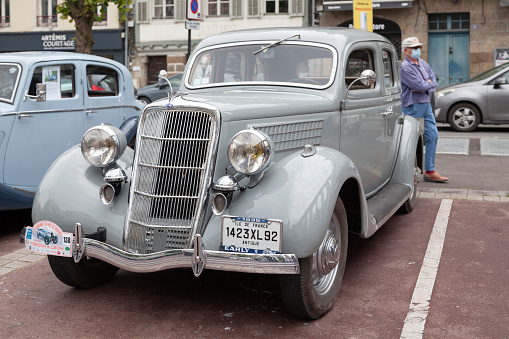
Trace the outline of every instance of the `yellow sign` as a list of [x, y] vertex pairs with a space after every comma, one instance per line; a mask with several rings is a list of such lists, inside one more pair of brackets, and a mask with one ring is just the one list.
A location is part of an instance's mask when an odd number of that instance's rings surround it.
[[373, 32], [373, 15], [372, 0], [353, 0], [353, 16], [354, 28], [359, 29], [370, 31]]

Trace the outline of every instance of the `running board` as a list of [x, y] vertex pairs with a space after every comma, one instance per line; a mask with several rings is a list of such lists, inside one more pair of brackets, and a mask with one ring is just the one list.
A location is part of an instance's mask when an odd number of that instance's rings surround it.
[[400, 208], [411, 195], [411, 187], [407, 185], [399, 183], [393, 183], [386, 186], [376, 194], [367, 200], [367, 205], [370, 218], [376, 226], [377, 230]]

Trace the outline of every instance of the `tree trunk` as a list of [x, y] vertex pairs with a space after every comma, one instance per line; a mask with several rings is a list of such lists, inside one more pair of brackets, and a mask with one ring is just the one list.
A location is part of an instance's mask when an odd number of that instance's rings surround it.
[[92, 48], [95, 42], [93, 36], [92, 28], [94, 21], [94, 15], [88, 12], [85, 7], [84, 1], [65, 0], [69, 6], [71, 19], [72, 17], [75, 22], [76, 30], [76, 52], [88, 54], [92, 54]]

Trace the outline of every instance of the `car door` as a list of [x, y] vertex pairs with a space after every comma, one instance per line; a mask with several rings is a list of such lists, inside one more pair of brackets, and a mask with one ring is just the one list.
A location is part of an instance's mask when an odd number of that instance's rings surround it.
[[382, 65], [378, 68], [383, 70], [383, 79], [384, 111], [381, 113], [384, 117], [384, 129], [385, 129], [383, 149], [386, 155], [385, 163], [383, 166], [382, 177], [387, 178], [391, 176], [394, 167], [399, 146], [399, 138], [401, 131], [401, 126], [399, 118], [403, 118], [401, 103], [401, 97], [400, 74], [397, 65], [397, 57], [395, 48], [391, 45], [387, 43], [380, 43], [381, 53], [381, 57]]
[[86, 115], [85, 124], [88, 128], [104, 123], [119, 127], [126, 120], [125, 109], [125, 80], [119, 69], [113, 65], [88, 62], [84, 65], [85, 73], [85, 90], [84, 94]]
[[[4, 166], [4, 183], [25, 188], [30, 191], [35, 191], [44, 174], [56, 158], [69, 148], [79, 143], [83, 134], [84, 126], [84, 114], [83, 97], [77, 75], [80, 71], [80, 63], [73, 61], [49, 61], [35, 64], [28, 71], [28, 77], [24, 88], [20, 88], [21, 93], [25, 93], [31, 97], [25, 96], [19, 106], [18, 115], [13, 124], [6, 152]], [[45, 100], [41, 98], [36, 99], [38, 85], [45, 84]]]
[[[390, 157], [393, 135], [393, 131], [388, 132], [394, 113], [387, 120], [387, 111], [391, 104], [387, 102], [392, 96], [384, 96], [384, 74], [379, 47], [376, 42], [361, 42], [355, 44], [350, 48], [344, 69], [345, 86], [351, 86], [345, 98], [345, 102], [341, 115], [341, 127], [340, 150], [348, 156], [355, 164], [361, 177], [365, 193], [369, 195], [374, 193], [388, 181], [388, 167], [393, 166]], [[370, 86], [364, 85], [359, 81], [352, 83], [366, 69], [373, 70], [377, 75], [375, 84]]]
[[[508, 103], [509, 93], [509, 71], [499, 75], [489, 82], [487, 86], [487, 97], [488, 115], [490, 120], [495, 121], [509, 121], [509, 107]], [[495, 85], [495, 79], [504, 79], [506, 83]]]

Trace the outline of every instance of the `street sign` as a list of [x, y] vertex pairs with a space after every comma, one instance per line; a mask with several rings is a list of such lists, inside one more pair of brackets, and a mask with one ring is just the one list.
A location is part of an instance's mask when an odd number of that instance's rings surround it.
[[187, 19], [190, 20], [201, 20], [201, 10], [200, 1], [198, 0], [187, 0]]
[[187, 20], [185, 23], [185, 28], [188, 29], [200, 29], [200, 23], [199, 21], [195, 21]]

